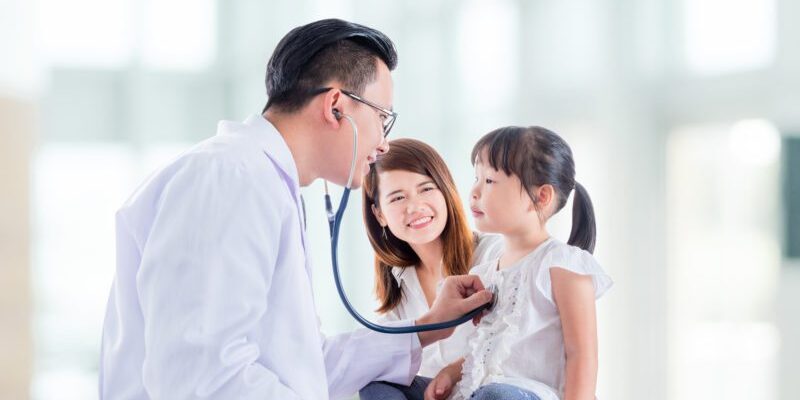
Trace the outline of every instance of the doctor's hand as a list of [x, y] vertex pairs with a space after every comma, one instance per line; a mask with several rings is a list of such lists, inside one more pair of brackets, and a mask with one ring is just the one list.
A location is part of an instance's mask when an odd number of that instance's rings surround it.
[[[442, 288], [428, 312], [415, 321], [417, 325], [449, 321], [458, 318], [480, 306], [489, 302], [492, 298], [491, 292], [487, 291], [478, 277], [474, 275], [460, 275], [445, 278]], [[420, 342], [423, 347], [427, 345], [450, 336], [455, 328], [451, 328], [434, 331], [422, 332], [418, 333]], [[480, 320], [480, 315], [472, 322], [476, 323]]]

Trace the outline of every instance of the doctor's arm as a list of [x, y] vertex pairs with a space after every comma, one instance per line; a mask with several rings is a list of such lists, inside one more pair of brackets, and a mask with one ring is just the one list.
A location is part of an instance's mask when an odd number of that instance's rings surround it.
[[[410, 384], [420, 367], [422, 347], [450, 336], [455, 328], [409, 334], [383, 334], [364, 329], [353, 332], [326, 338], [323, 346], [330, 393], [331, 397], [335, 399], [351, 395], [372, 381], [385, 381], [406, 385]], [[441, 322], [457, 318], [491, 300], [491, 294], [485, 290], [478, 276], [464, 275], [448, 277], [429, 312], [425, 314], [415, 321], [396, 321], [384, 323], [388, 326], [405, 326]]]
[[152, 398], [177, 399], [197, 398], [254, 399], [297, 399], [298, 395], [282, 383], [276, 374], [257, 360], [263, 349], [248, 338], [260, 327], [256, 325], [267, 310], [266, 298], [269, 292], [280, 238], [278, 234], [280, 223], [278, 212], [262, 204], [268, 200], [253, 184], [254, 180], [236, 166], [210, 161], [177, 172], [164, 189], [155, 219], [142, 254], [142, 263], [137, 278], [145, 329], [143, 384]]

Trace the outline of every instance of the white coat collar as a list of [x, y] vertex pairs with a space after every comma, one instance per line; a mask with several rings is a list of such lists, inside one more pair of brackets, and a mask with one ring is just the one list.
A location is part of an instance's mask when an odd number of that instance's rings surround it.
[[242, 123], [233, 121], [220, 121], [218, 125], [218, 134], [240, 133], [244, 131], [251, 135], [251, 138], [257, 142], [264, 151], [287, 176], [294, 182], [296, 186], [299, 186], [299, 176], [296, 164], [289, 148], [283, 137], [275, 127], [260, 114], [253, 114]]

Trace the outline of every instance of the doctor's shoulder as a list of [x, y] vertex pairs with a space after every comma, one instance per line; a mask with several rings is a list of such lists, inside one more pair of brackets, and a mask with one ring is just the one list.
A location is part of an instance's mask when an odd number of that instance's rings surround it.
[[263, 195], [267, 197], [276, 197], [275, 184], [282, 182], [281, 174], [261, 150], [242, 142], [223, 140], [218, 136], [213, 136], [194, 145], [153, 172], [142, 182], [123, 205], [121, 210], [141, 202], [156, 204], [165, 191], [173, 187], [184, 189], [198, 189], [203, 186], [218, 186], [222, 191], [233, 179], [251, 181], [255, 188], [263, 189]]

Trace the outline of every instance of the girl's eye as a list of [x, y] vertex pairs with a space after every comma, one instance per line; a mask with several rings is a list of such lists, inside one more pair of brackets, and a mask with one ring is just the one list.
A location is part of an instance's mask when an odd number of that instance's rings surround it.
[[495, 182], [491, 179], [487, 178], [485, 179], [485, 183], [490, 184]]
[[394, 196], [396, 197], [392, 197], [389, 202], [392, 203], [396, 201], [398, 201], [404, 198], [403, 196]]
[[435, 187], [431, 186], [427, 186], [422, 188], [422, 192], [427, 192], [433, 190], [435, 190]]

